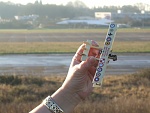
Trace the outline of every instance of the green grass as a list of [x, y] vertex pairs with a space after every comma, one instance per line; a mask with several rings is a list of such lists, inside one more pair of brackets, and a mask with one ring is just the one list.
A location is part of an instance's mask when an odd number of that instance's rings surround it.
[[[88, 32], [92, 33], [96, 33], [107, 32], [108, 29], [35, 29], [31, 30], [23, 29], [1, 29], [0, 31], [1, 35], [3, 33], [15, 33], [19, 34], [34, 33], [90, 33]], [[138, 33], [145, 32], [150, 32], [150, 29], [141, 29], [127, 28], [118, 28], [118, 31], [116, 32], [140, 32]]]
[[[110, 76], [106, 76], [104, 79], [103, 87], [101, 88], [94, 88], [94, 90], [90, 96], [89, 98], [79, 104], [76, 108], [73, 113], [128, 113], [150, 113], [150, 108], [149, 110], [150, 102], [150, 69], [144, 69], [146, 70], [142, 70], [137, 73], [130, 75]], [[63, 82], [65, 78], [65, 76], [31, 76], [26, 76], [22, 75], [18, 76], [0, 75], [0, 113], [27, 113], [39, 104], [40, 104], [45, 97], [52, 94], [60, 87]]]
[[67, 42], [68, 43], [64, 42], [65, 43], [59, 42], [55, 42], [41, 43], [43, 42], [37, 43], [22, 43], [18, 42], [20, 43], [0, 43], [0, 53], [3, 54], [7, 54], [12, 53], [10, 54], [15, 53], [13, 54], [18, 53], [22, 53], [20, 54], [25, 53], [25, 54], [28, 53], [66, 53], [75, 52], [77, 48], [77, 46], [78, 48], [80, 44], [79, 43]]
[[[0, 43], [0, 54], [21, 54], [38, 53], [74, 53], [82, 43], [82, 42], [50, 42], [35, 42], [31, 43], [27, 42], [16, 42], [10, 43], [12, 42], [7, 42], [5, 43]], [[142, 42], [136, 41], [138, 42], [115, 42], [113, 46], [113, 52], [150, 52], [150, 42]], [[102, 41], [100, 44], [101, 45], [103, 45]]]
[[[46, 53], [74, 53], [77, 49], [82, 43], [83, 42], [0, 42], [0, 54], [27, 54]], [[44, 33], [96, 33], [107, 32], [107, 29], [38, 29], [28, 30], [22, 29], [24, 30], [0, 30], [0, 34], [5, 34], [9, 33], [16, 34], [25, 34], [36, 33], [34, 34], [41, 33], [39, 34]], [[115, 41], [114, 45], [113, 46], [113, 51], [116, 52], [150, 52], [150, 41], [138, 41], [130, 42], [132, 41], [124, 42]], [[150, 29], [130, 29], [132, 28], [120, 29], [119, 27], [118, 32], [140, 32], [138, 33], [150, 32]], [[101, 47], [103, 46], [103, 42], [100, 42]]]
[[137, 41], [131, 42], [133, 41], [129, 42], [114, 42], [113, 49], [114, 52], [150, 52], [150, 41], [146, 41], [148, 42], [144, 41], [143, 42], [141, 41]]

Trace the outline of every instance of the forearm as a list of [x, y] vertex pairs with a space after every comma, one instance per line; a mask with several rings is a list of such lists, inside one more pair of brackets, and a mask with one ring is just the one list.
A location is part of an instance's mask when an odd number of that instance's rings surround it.
[[[77, 94], [74, 94], [68, 90], [66, 89], [68, 88], [62, 88], [62, 87], [58, 89], [55, 93], [51, 95], [51, 97], [64, 112], [65, 113], [71, 113], [77, 105], [81, 100], [80, 97], [79, 98]], [[35, 108], [30, 112], [28, 113], [52, 113], [50, 110], [49, 111], [45, 104], [42, 102], [40, 105]]]
[[40, 105], [35, 108], [31, 111], [28, 113], [53, 113], [49, 110], [48, 110], [46, 106], [42, 103]]
[[77, 94], [70, 92], [71, 91], [66, 89], [68, 88], [61, 88], [63, 87], [60, 88], [51, 96], [53, 99], [59, 106], [60, 107], [63, 109], [64, 113], [71, 113], [74, 109], [79, 103], [81, 100], [81, 99]]

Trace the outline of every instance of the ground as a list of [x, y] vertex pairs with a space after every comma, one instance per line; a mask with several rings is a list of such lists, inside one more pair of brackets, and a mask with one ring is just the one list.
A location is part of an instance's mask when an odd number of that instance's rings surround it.
[[[0, 36], [0, 42], [82, 42], [88, 40], [86, 39], [91, 39], [97, 41], [97, 42], [104, 41], [105, 37], [106, 37], [106, 33], [21, 33], [17, 32], [19, 33], [1, 33]], [[118, 32], [116, 36], [115, 42], [116, 41], [130, 41], [128, 42], [137, 41], [150, 41], [150, 32], [143, 32], [145, 33], [139, 32]]]
[[[43, 43], [48, 42], [60, 42], [64, 43], [69, 42], [82, 42], [87, 40], [88, 39], [94, 40], [98, 42], [103, 42], [105, 38], [106, 34], [106, 32], [69, 32], [59, 32], [55, 33], [49, 32], [41, 32], [35, 31], [37, 32], [31, 32], [27, 30], [26, 32], [21, 32], [16, 30], [16, 32], [4, 32], [4, 34], [1, 30], [0, 38], [0, 42], [1, 44], [3, 43], [7, 44], [8, 43], [14, 43], [14, 45], [17, 41], [17, 44], [29, 43], [30, 44], [37, 42]], [[115, 42], [128, 42], [129, 44], [133, 44], [130, 42], [137, 42], [142, 44], [144, 42], [149, 42], [150, 40], [150, 33], [149, 31], [141, 32], [126, 32], [120, 31], [122, 32], [117, 32]], [[52, 70], [51, 73], [54, 71], [55, 75], [57, 73], [61, 74], [59, 73], [63, 72], [61, 73], [66, 73], [68, 69], [68, 67], [63, 66], [59, 65], [61, 66], [46, 67], [42, 66], [43, 67], [38, 66], [38, 67], [35, 66], [23, 68], [20, 67], [16, 69], [21, 70], [29, 70], [30, 74], [35, 74], [35, 73], [36, 70], [39, 74], [40, 72], [38, 71], [42, 71], [46, 69], [51, 70]], [[6, 70], [15, 70], [14, 67], [9, 66], [11, 67], [4, 67], [1, 69]], [[126, 53], [126, 55], [133, 56], [133, 55], [137, 55], [137, 53]], [[138, 53], [138, 55], [149, 55], [149, 53]], [[57, 68], [60, 70], [56, 71], [56, 69]], [[124, 68], [128, 68], [126, 67], [130, 68], [127, 66]], [[121, 55], [124, 55], [122, 52]], [[110, 69], [111, 71], [111, 67], [109, 67]], [[132, 45], [127, 45], [130, 46]], [[53, 70], [55, 69], [55, 71]], [[35, 71], [33, 71], [34, 69]], [[128, 69], [127, 71], [129, 71]]]

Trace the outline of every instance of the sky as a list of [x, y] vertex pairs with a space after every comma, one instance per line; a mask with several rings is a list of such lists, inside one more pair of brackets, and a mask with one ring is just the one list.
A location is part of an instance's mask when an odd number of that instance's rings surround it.
[[[91, 8], [95, 6], [96, 7], [101, 6], [105, 6], [103, 5], [107, 6], [111, 6], [109, 5], [113, 6], [111, 5], [116, 6], [129, 5], [133, 5], [137, 3], [141, 3], [148, 4], [150, 5], [150, 0], [102, 0], [104, 1], [100, 0], [79, 0], [82, 1], [84, 4], [85, 2], [85, 5]], [[49, 3], [50, 4], [54, 4], [61, 5], [61, 4], [65, 5], [70, 1], [74, 2], [76, 0], [42, 0], [42, 3], [45, 4]], [[9, 1], [15, 3], [27, 4], [28, 3], [33, 3], [37, 0], [0, 0], [1, 3], [1, 1], [3, 2], [7, 2]]]

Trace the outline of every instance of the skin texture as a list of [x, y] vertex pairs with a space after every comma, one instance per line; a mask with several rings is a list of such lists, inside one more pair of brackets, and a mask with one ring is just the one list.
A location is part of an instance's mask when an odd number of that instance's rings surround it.
[[[96, 69], [98, 62], [98, 61], [94, 58], [99, 56], [99, 50], [92, 48], [91, 48], [89, 52], [89, 56], [86, 61], [82, 61], [81, 63], [81, 60], [82, 54], [84, 50], [85, 44], [82, 44], [77, 51], [72, 60], [68, 73], [67, 77], [65, 81], [62, 86], [65, 87], [67, 87], [67, 89], [73, 92], [78, 94], [80, 97], [80, 98], [84, 100], [92, 91], [93, 87], [92, 89], [92, 82]], [[92, 41], [92, 45], [94, 46], [98, 46], [98, 44], [94, 41]]]
[[[89, 52], [89, 57], [85, 60], [87, 61], [81, 61], [82, 54], [84, 50], [85, 46], [85, 44], [82, 44], [78, 49], [76, 53], [72, 59], [72, 61], [69, 68], [67, 76], [64, 82], [60, 88], [53, 94], [51, 95], [52, 99], [56, 102], [58, 106], [63, 109], [64, 113], [71, 113], [76, 106], [82, 101], [86, 99], [92, 91], [92, 81], [96, 71], [96, 68], [98, 64], [98, 62], [95, 57], [99, 57], [100, 55], [100, 49], [91, 48]], [[41, 104], [31, 111], [30, 113], [51, 113], [51, 110], [50, 112], [42, 102]], [[92, 46], [98, 46], [98, 44], [94, 41], [92, 41]]]

